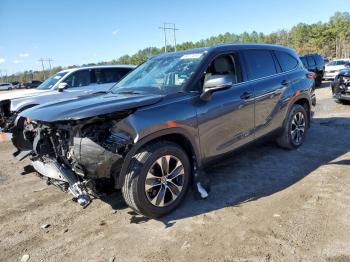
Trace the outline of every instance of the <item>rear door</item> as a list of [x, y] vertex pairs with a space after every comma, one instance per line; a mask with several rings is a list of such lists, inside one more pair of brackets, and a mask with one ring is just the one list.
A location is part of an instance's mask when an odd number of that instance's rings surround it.
[[260, 49], [254, 50], [244, 50], [245, 65], [247, 69], [249, 82], [250, 82], [254, 91], [255, 99], [255, 116], [254, 120], [255, 130], [255, 137], [258, 138], [270, 132], [276, 128], [272, 123], [279, 110], [279, 101], [282, 93], [286, 87], [290, 85], [290, 80], [286, 75], [281, 75], [282, 71], [274, 54], [272, 51]]

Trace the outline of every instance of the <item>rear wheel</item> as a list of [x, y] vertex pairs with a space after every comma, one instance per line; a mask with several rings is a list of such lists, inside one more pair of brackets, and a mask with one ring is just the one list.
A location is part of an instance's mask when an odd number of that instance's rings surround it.
[[133, 157], [129, 165], [122, 190], [123, 196], [127, 204], [138, 213], [152, 218], [162, 216], [169, 213], [177, 207], [183, 199], [189, 186], [191, 167], [188, 156], [180, 146], [171, 142], [164, 141], [150, 144], [142, 148]]
[[291, 149], [299, 147], [303, 143], [309, 124], [309, 118], [307, 113], [304, 107], [298, 104], [294, 104], [285, 122], [283, 132], [281, 136], [277, 138], [278, 145], [284, 148]]

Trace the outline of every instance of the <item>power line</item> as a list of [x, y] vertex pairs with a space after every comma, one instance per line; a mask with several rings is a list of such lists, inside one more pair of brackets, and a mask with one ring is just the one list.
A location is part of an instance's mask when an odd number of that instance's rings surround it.
[[[176, 27], [175, 23], [168, 23], [164, 22], [163, 25], [163, 27], [159, 27], [159, 29], [163, 30], [164, 38], [164, 51], [167, 52], [167, 34], [166, 36], [167, 30], [169, 30], [173, 31], [173, 32], [174, 50], [176, 51], [177, 50], [176, 45], [176, 31], [181, 30], [177, 28]], [[169, 27], [170, 26], [172, 27]]]

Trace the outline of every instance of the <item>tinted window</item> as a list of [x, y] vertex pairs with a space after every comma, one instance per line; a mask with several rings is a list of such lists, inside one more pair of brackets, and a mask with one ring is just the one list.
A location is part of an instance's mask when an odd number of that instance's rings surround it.
[[285, 52], [276, 51], [275, 53], [279, 62], [280, 65], [282, 69], [282, 71], [289, 71], [297, 67], [298, 65], [298, 60], [296, 59], [292, 56]]
[[80, 87], [89, 85], [91, 83], [90, 74], [90, 70], [81, 70], [73, 73], [69, 76], [67, 78], [64, 82], [68, 84], [68, 87]]
[[324, 66], [324, 59], [319, 55], [315, 55], [314, 58], [315, 59], [318, 66]]
[[300, 58], [302, 62], [305, 67], [309, 67], [308, 66], [307, 62], [306, 57], [300, 57]]
[[131, 69], [123, 68], [104, 68], [102, 69], [95, 69], [95, 71], [96, 83], [101, 84], [106, 83], [110, 83], [117, 82], [122, 78], [129, 72], [131, 71]]
[[310, 67], [313, 66], [317, 65], [316, 64], [316, 63], [312, 56], [307, 56], [307, 60]]
[[244, 51], [244, 54], [249, 73], [249, 78], [250, 80], [259, 78], [273, 75], [277, 73], [274, 61], [270, 51], [266, 50], [246, 50], [248, 51]]

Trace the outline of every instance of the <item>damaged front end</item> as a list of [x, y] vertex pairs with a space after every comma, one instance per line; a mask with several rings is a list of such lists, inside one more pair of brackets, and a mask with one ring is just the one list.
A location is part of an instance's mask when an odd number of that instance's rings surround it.
[[338, 76], [337, 76], [332, 84], [332, 90], [333, 96], [335, 99], [342, 100], [350, 100], [350, 70], [345, 70], [341, 72], [340, 72]]
[[13, 133], [13, 143], [19, 150], [14, 154], [20, 161], [30, 155], [33, 167], [41, 176], [46, 178], [49, 184], [53, 184], [59, 187], [63, 192], [70, 192], [81, 206], [86, 207], [91, 201], [90, 195], [97, 196], [106, 189], [106, 185], [113, 185], [121, 170], [125, 156], [131, 146], [132, 140], [127, 135], [120, 132], [112, 131], [114, 126], [122, 119], [131, 114], [130, 109], [107, 116], [102, 116], [81, 120], [77, 120], [63, 121], [51, 123], [36, 121], [19, 117], [17, 120], [18, 132], [15, 129]]

